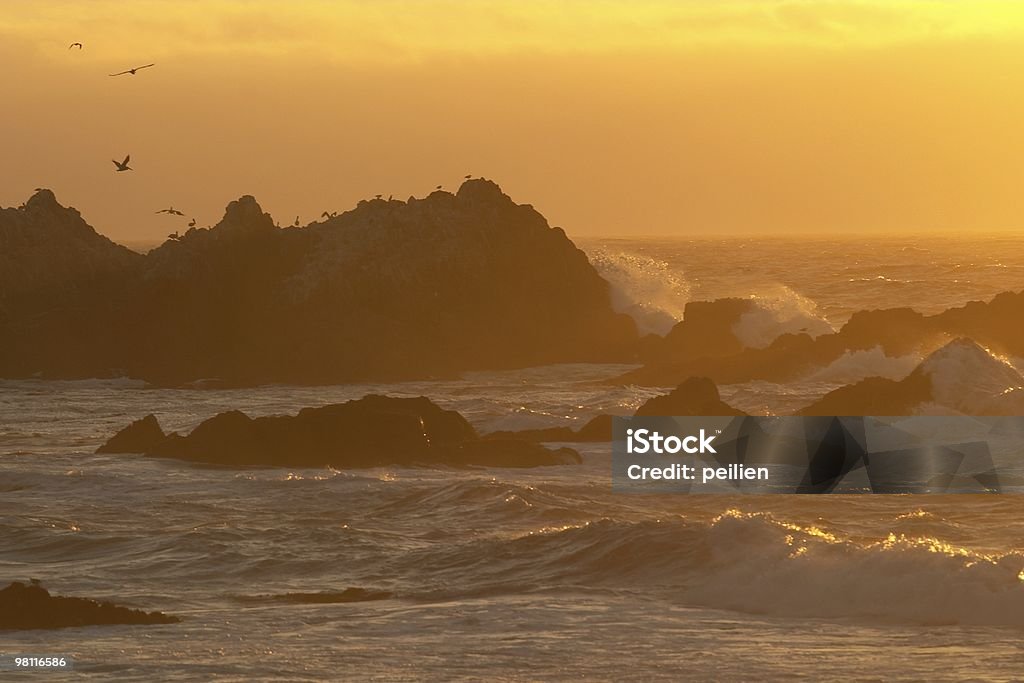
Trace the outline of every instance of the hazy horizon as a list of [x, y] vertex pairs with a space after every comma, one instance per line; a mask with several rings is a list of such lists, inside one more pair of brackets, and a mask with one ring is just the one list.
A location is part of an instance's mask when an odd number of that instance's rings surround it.
[[[1024, 175], [1023, 97], [1018, 86], [1024, 55], [1024, 7], [994, 0], [967, 5], [925, 0], [808, 2], [801, 1], [518, 3], [295, 2], [111, 2], [9, 2], [0, 7], [0, 57], [19, 66], [0, 73], [6, 103], [0, 123], [10, 134], [0, 172], [0, 205], [17, 206], [38, 186], [52, 188], [61, 202], [78, 208], [89, 223], [116, 242], [157, 242], [195, 216], [199, 225], [215, 224], [228, 201], [250, 193], [283, 225], [316, 220], [323, 211], [343, 211], [376, 194], [423, 197], [439, 184], [454, 191], [465, 174], [493, 178], [516, 202], [529, 203], [573, 237], [958, 231], [976, 234], [1019, 229], [1019, 184]], [[131, 153], [133, 172], [116, 174], [110, 161]], [[109, 74], [152, 61], [156, 67], [114, 79]], [[181, 220], [153, 214], [171, 204], [187, 213]]]

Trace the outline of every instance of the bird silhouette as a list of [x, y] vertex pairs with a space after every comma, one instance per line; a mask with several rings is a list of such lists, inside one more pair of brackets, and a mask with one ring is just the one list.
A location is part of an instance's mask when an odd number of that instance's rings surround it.
[[467, 180], [470, 179], [472, 179], [473, 176], [468, 174], [463, 177]]
[[172, 240], [176, 240], [180, 239], [179, 233], [177, 231], [168, 235], [168, 239]]
[[135, 75], [138, 70], [154, 66], [156, 65], [152, 63], [145, 65], [139, 66], [120, 72], [113, 74], [109, 74], [109, 76], [118, 76], [128, 74]]
[[300, 220], [299, 216], [296, 216], [294, 224], [295, 227], [298, 227], [300, 224]]
[[439, 185], [434, 189], [438, 190], [442, 190], [443, 186], [441, 185]]
[[121, 162], [112, 159], [112, 162], [116, 167], [116, 172], [121, 172], [126, 171], [135, 170], [128, 166], [130, 155], [126, 155], [125, 159]]
[[82, 43], [78, 42], [72, 42], [68, 47], [69, 50], [75, 47], [76, 47], [81, 50], [83, 47]]
[[171, 206], [170, 208], [156, 211], [155, 213], [158, 214], [164, 213], [172, 215], [184, 216], [183, 212], [175, 209]]
[[188, 227], [192, 228], [196, 227], [196, 219], [194, 218], [193, 217], [189, 223], [188, 222]]

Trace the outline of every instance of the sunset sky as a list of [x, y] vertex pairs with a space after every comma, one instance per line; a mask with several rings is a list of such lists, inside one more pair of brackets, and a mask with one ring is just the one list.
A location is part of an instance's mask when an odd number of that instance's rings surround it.
[[[228, 200], [252, 193], [283, 225], [350, 208], [365, 196], [424, 196], [438, 184], [454, 190], [465, 173], [494, 178], [517, 201], [531, 203], [572, 235], [622, 235], [956, 230], [964, 233], [1024, 228], [1024, 3], [987, 0], [787, 0], [415, 1], [103, 0], [5, 0], [0, 6], [0, 130], [0, 206], [20, 205], [37, 185], [51, 188], [101, 232], [121, 241], [158, 240], [194, 216], [202, 226], [218, 221]], [[131, 153], [134, 172], [115, 174], [110, 160]], [[157, 65], [134, 76], [110, 77], [106, 74], [153, 61]], [[187, 212], [185, 220], [153, 215], [170, 204]]]

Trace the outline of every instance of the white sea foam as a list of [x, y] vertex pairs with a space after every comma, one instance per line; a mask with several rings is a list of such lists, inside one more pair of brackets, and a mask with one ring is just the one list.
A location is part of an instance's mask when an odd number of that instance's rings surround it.
[[1024, 404], [1021, 397], [1024, 378], [1008, 360], [998, 356], [969, 339], [958, 339], [946, 345], [929, 356], [920, 366], [922, 371], [931, 377], [933, 402], [970, 414], [986, 414], [998, 407], [1002, 408], [997, 414], [1007, 414], [1005, 410], [1012, 406]]
[[778, 285], [757, 293], [751, 297], [756, 306], [754, 310], [743, 315], [733, 328], [735, 336], [749, 348], [764, 348], [781, 335], [788, 333], [805, 333], [816, 336], [833, 332], [833, 327], [818, 313], [816, 303], [787, 286]]
[[641, 333], [665, 334], [682, 319], [686, 303], [689, 299], [690, 289], [685, 280], [664, 261], [633, 253], [598, 250], [590, 255], [591, 262], [601, 275], [610, 283], [613, 308], [618, 312], [630, 315], [636, 322]]
[[870, 377], [881, 377], [897, 380], [902, 379], [911, 373], [920, 362], [922, 358], [912, 354], [894, 357], [886, 355], [880, 345], [868, 350], [848, 351], [827, 366], [818, 370], [808, 377], [806, 381], [842, 384], [851, 384]]

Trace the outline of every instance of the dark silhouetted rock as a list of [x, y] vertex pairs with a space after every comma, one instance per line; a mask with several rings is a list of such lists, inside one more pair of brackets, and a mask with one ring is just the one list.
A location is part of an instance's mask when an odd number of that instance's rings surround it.
[[830, 392], [814, 403], [798, 411], [798, 415], [819, 416], [898, 416], [914, 414], [920, 405], [931, 400], [931, 383], [924, 374], [913, 374], [900, 381], [876, 377], [868, 378], [851, 385], [839, 388]]
[[[690, 376], [705, 375], [722, 385], [758, 380], [780, 382], [797, 380], [827, 366], [847, 353], [880, 348], [889, 358], [928, 352], [945, 344], [952, 338], [966, 337], [1006, 355], [1024, 355], [1024, 298], [1023, 292], [999, 294], [988, 303], [974, 302], [929, 317], [907, 308], [855, 312], [839, 331], [814, 337], [808, 334], [781, 334], [764, 348], [745, 348], [737, 337], [729, 338], [730, 320], [738, 322], [744, 314], [740, 300], [724, 299], [693, 309], [700, 312], [698, 322], [688, 327], [686, 318], [676, 326], [661, 346], [648, 351], [646, 364], [615, 379], [614, 383], [650, 386], [671, 386]], [[700, 332], [704, 331], [716, 343], [710, 346], [699, 342]], [[669, 343], [673, 335], [686, 342]]]
[[690, 377], [668, 394], [649, 399], [637, 409], [635, 416], [724, 416], [743, 415], [746, 414], [721, 401], [717, 385], [708, 377]]
[[60, 206], [50, 190], [38, 190], [22, 208], [0, 208], [0, 377], [22, 378], [37, 375], [71, 378], [106, 377], [118, 373], [127, 357], [117, 343], [111, 343], [110, 331], [124, 325], [123, 315], [130, 293], [124, 285], [136, 277], [144, 261], [144, 257], [100, 235], [86, 223], [75, 209]]
[[[579, 454], [570, 449], [551, 450], [521, 439], [483, 440], [459, 413], [441, 408], [426, 398], [398, 398], [370, 395], [347, 403], [302, 409], [297, 415], [253, 418], [238, 411], [221, 413], [201, 423], [187, 435], [169, 434], [156, 443], [146, 443], [145, 455], [240, 467], [261, 466], [363, 468], [389, 465], [526, 467], [580, 463]], [[122, 436], [121, 432], [100, 448], [100, 452], [136, 452], [137, 441], [121, 440], [131, 448], [116, 448], [112, 442]], [[154, 435], [155, 431], [147, 428], [147, 435]]]
[[354, 210], [303, 228], [278, 228], [250, 195], [231, 203], [216, 227], [192, 230], [141, 257], [96, 235], [73, 210], [61, 208], [48, 192], [34, 197], [26, 208], [0, 211], [0, 280], [23, 281], [61, 271], [56, 291], [77, 291], [71, 304], [40, 294], [40, 287], [0, 289], [9, 316], [0, 316], [0, 377], [82, 377], [121, 374], [172, 387], [198, 381], [224, 386], [281, 383], [313, 384], [448, 376], [466, 370], [498, 369], [551, 363], [629, 360], [639, 339], [633, 319], [612, 310], [608, 285], [560, 228], [552, 228], [532, 206], [516, 204], [491, 181], [470, 179], [456, 193], [436, 192], [421, 200], [360, 202]]
[[144, 612], [86, 598], [53, 596], [44, 588], [38, 585], [29, 585], [19, 582], [14, 582], [0, 590], [0, 630], [54, 629], [58, 628], [103, 625], [141, 625], [178, 623], [181, 619], [159, 612]]
[[165, 437], [164, 433], [154, 415], [150, 414], [143, 418], [132, 423], [116, 434], [97, 450], [97, 453], [145, 453], [159, 447]]
[[950, 342], [927, 357], [905, 378], [899, 381], [874, 377], [831, 391], [818, 401], [799, 411], [801, 415], [897, 416], [918, 414], [930, 403], [938, 409], [980, 416], [1021, 414], [1024, 404], [1020, 395], [1024, 379], [1013, 367], [972, 340], [960, 338]]

